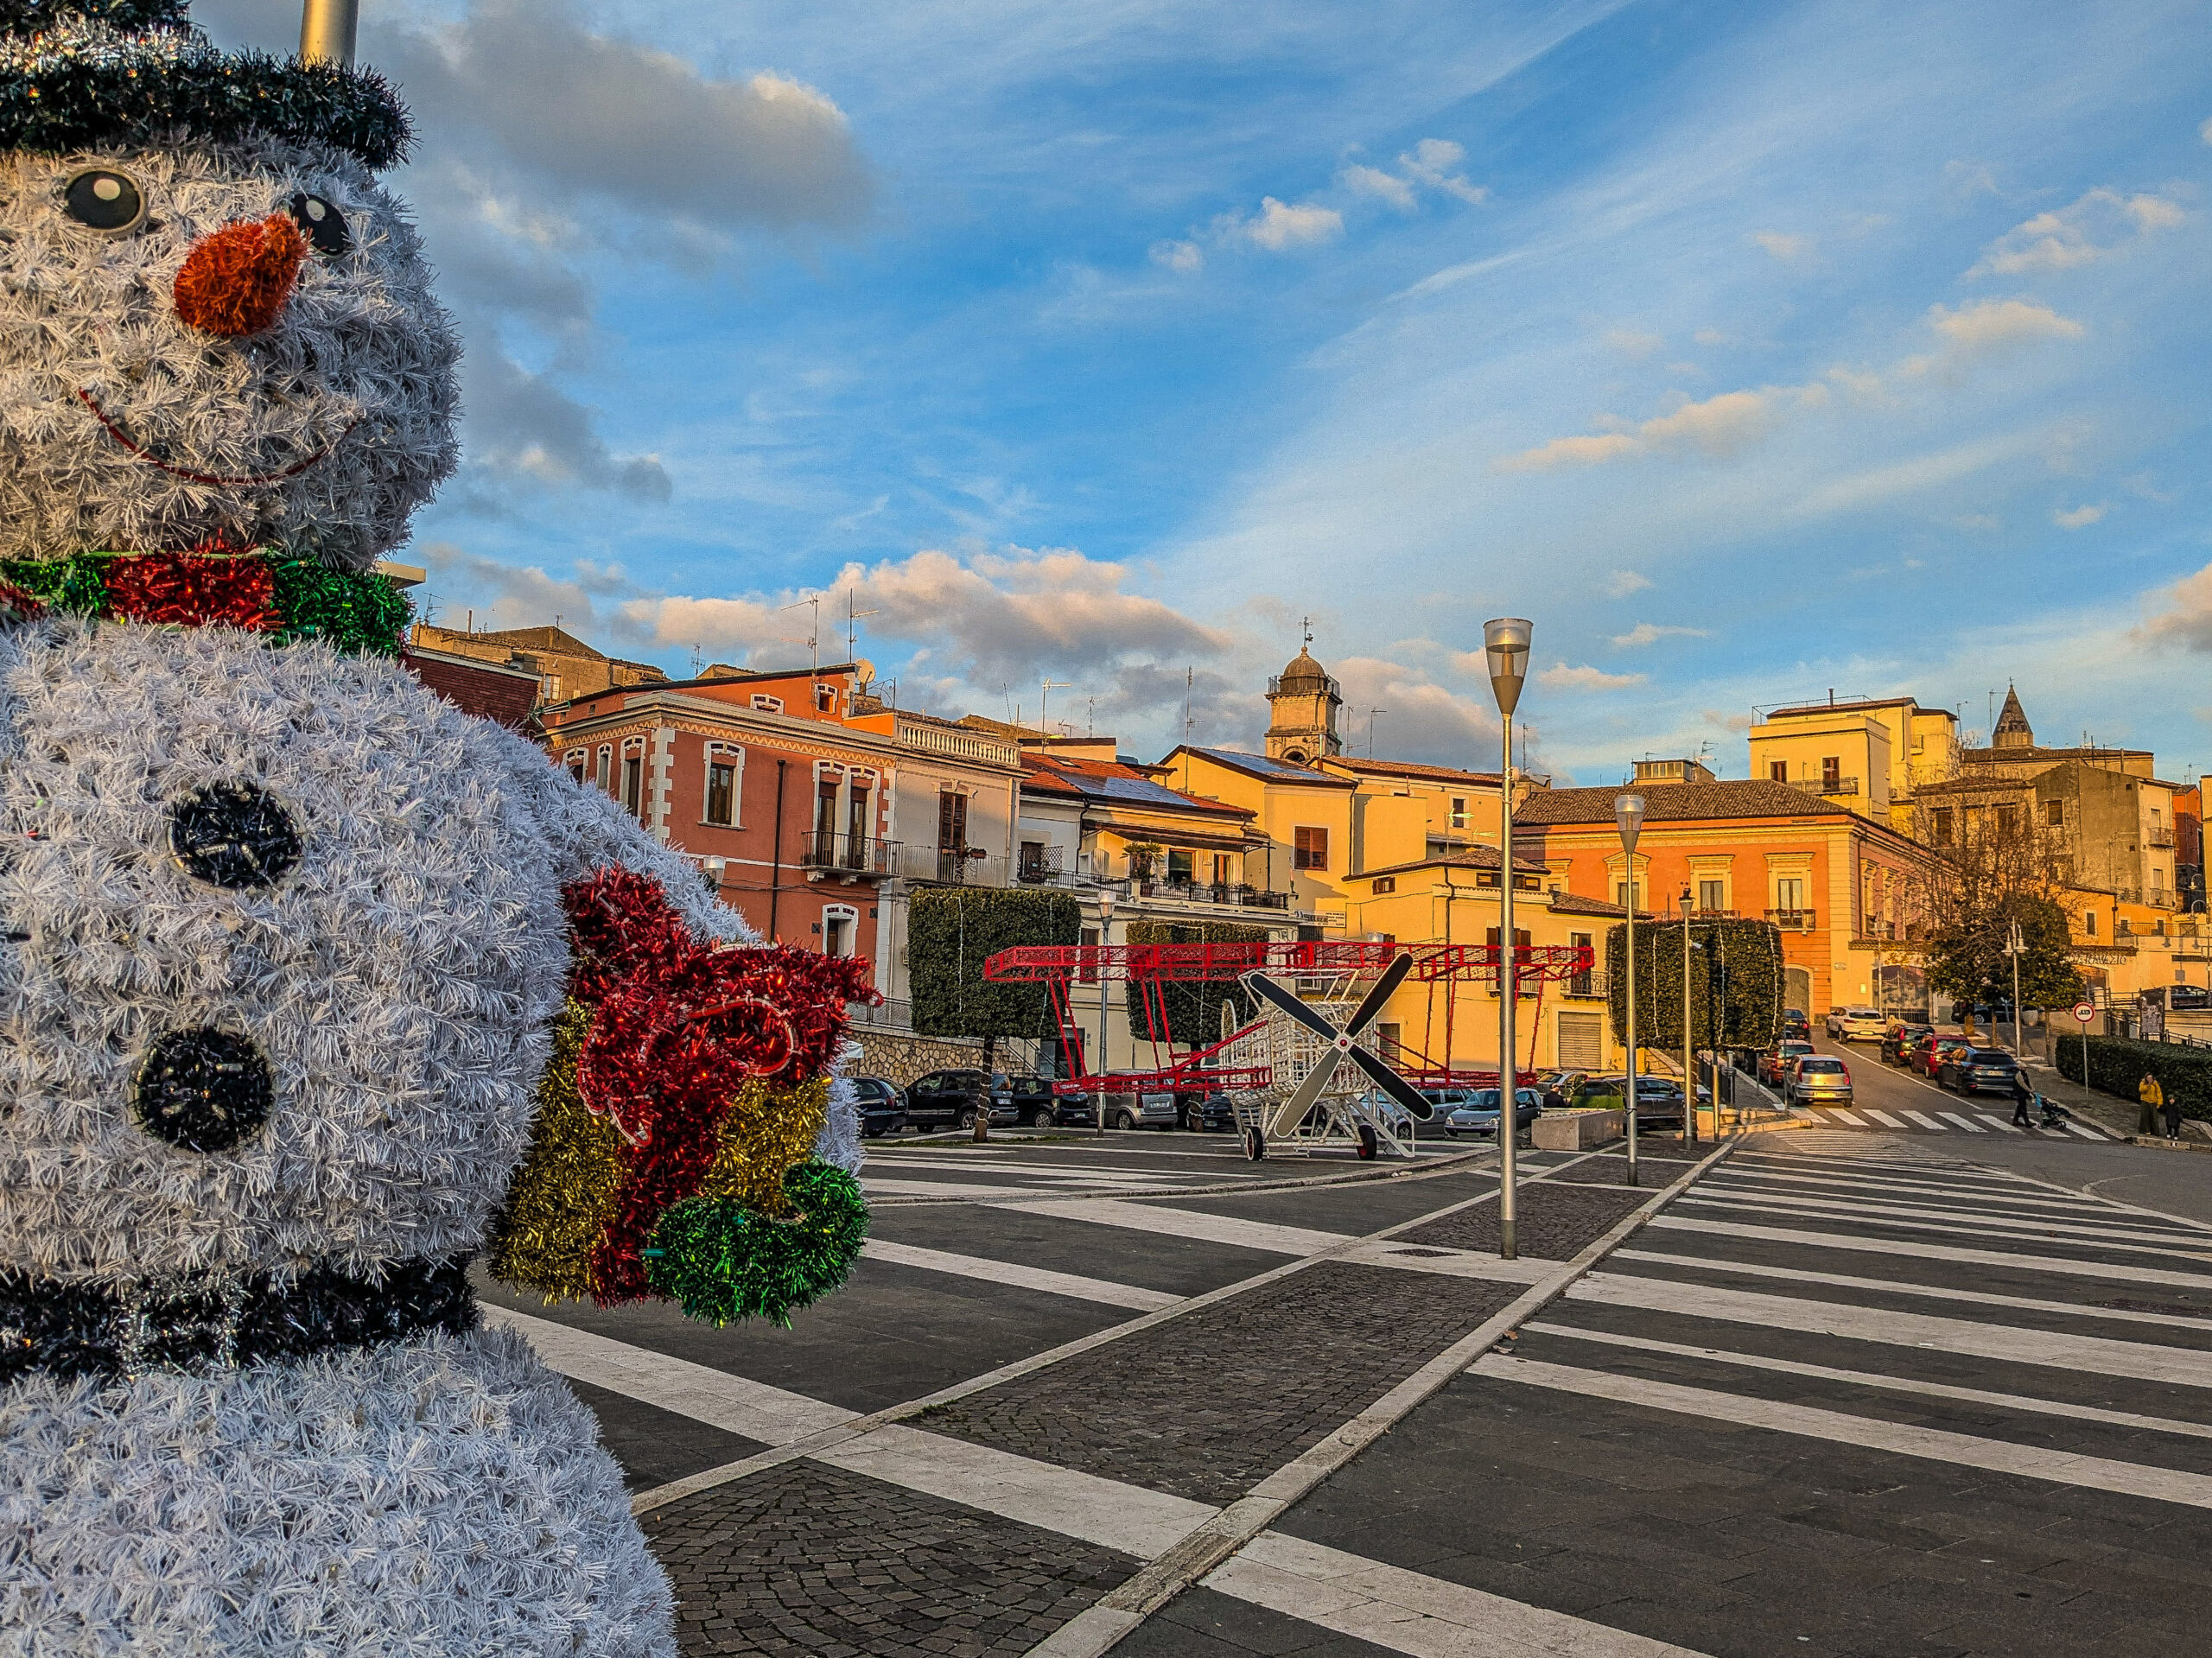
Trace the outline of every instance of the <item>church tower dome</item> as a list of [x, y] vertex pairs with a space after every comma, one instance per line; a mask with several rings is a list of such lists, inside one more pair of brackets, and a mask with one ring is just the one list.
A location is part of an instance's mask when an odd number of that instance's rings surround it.
[[2035, 747], [2034, 736], [2015, 689], [2009, 683], [2007, 695], [1992, 734], [1992, 747], [1999, 749]]
[[1268, 696], [1273, 717], [1264, 739], [1267, 756], [1290, 765], [1310, 765], [1342, 752], [1336, 719], [1342, 702], [1338, 684], [1303, 646], [1299, 653], [1270, 683]]

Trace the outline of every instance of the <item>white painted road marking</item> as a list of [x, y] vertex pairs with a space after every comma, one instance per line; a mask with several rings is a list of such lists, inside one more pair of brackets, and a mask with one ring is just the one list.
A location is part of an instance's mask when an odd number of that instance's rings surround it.
[[1647, 1223], [1650, 1227], [1867, 1254], [1908, 1255], [1925, 1259], [1985, 1265], [2029, 1272], [2195, 1288], [2212, 1288], [2212, 1276], [2166, 1271], [2134, 1263], [2104, 1263], [1867, 1237], [1859, 1235], [1808, 1231], [1704, 1220], [1662, 1213]]
[[1128, 1202], [1044, 1198], [995, 1205], [1018, 1212], [1049, 1216], [1200, 1242], [1218, 1243], [1297, 1257], [1313, 1255], [1352, 1241], [1347, 1235], [1270, 1223], [1165, 1206], [1142, 1205]]
[[1868, 1116], [1890, 1128], [1900, 1129], [1906, 1128], [1905, 1124], [1881, 1111], [1870, 1108], [1861, 1108]]
[[1031, 1289], [1079, 1299], [1149, 1312], [1177, 1303], [1185, 1297], [1134, 1286], [872, 1238], [863, 1245], [863, 1256], [892, 1264]]
[[1656, 1382], [1492, 1354], [1479, 1359], [1470, 1369], [1477, 1375], [1696, 1417], [1713, 1430], [1764, 1429], [2009, 1475], [2190, 1506], [2212, 1509], [2212, 1476], [2094, 1458], [1716, 1390]]
[[1936, 1112], [1937, 1115], [1948, 1121], [1955, 1124], [1970, 1133], [1980, 1134], [1988, 1132], [1982, 1124], [1959, 1113], [1947, 1110]]
[[1270, 1531], [1255, 1537], [1242, 1552], [1203, 1579], [1204, 1586], [1413, 1658], [1471, 1658], [1475, 1654], [1552, 1658], [1698, 1658], [1694, 1651], [1562, 1613], [1542, 1609]]
[[2212, 1388], [2212, 1354], [2196, 1350], [1856, 1305], [1608, 1273], [1592, 1273], [1568, 1289], [1566, 1296], [1573, 1300], [1870, 1342], [2202, 1388]]
[[1766, 1212], [1786, 1211], [1815, 1219], [1859, 1219], [1896, 1229], [1957, 1233], [2037, 1242], [2064, 1242], [2082, 1247], [2107, 1247], [2131, 1252], [2172, 1255], [2212, 1262], [2212, 1255], [2196, 1252], [2206, 1242], [2194, 1235], [2146, 1231], [2138, 1228], [2098, 1227], [2033, 1217], [2036, 1230], [2013, 1229], [2029, 1224], [2031, 1218], [1982, 1211], [1840, 1198], [1815, 1194], [1789, 1194], [1685, 1197], [1681, 1202], [1712, 1208], [1754, 1209]]

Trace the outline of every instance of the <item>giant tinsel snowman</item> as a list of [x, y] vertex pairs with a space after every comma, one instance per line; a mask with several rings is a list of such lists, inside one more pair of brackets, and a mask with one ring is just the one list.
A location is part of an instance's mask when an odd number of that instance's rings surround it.
[[187, 24], [183, 0], [0, 0], [0, 1653], [668, 1654], [671, 1603], [587, 1413], [519, 1338], [478, 1322], [470, 1265], [552, 1298], [665, 1296], [706, 1319], [784, 1316], [842, 1279], [864, 1230], [851, 1110], [829, 1080], [847, 1001], [869, 994], [855, 963], [757, 944], [687, 865], [519, 739], [442, 703], [396, 660], [406, 607], [371, 569], [454, 462], [454, 340], [404, 215], [373, 175], [404, 152], [404, 117], [380, 80], [334, 66], [219, 53]]

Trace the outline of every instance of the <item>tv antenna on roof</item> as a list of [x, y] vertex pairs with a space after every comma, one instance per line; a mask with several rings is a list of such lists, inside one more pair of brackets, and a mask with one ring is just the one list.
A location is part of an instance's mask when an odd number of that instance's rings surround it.
[[1043, 735], [1050, 736], [1050, 732], [1046, 716], [1046, 710], [1049, 691], [1053, 689], [1072, 689], [1072, 682], [1055, 682], [1047, 677], [1041, 682], [1039, 730]]
[[1370, 728], [1368, 739], [1368, 757], [1371, 761], [1374, 757], [1375, 733], [1377, 717], [1389, 710], [1381, 708], [1372, 708], [1368, 710], [1370, 716]]
[[696, 680], [702, 677], [704, 664], [702, 644], [696, 641], [690, 649], [691, 677]]
[[815, 594], [798, 600], [779, 609], [785, 611], [804, 606], [810, 607], [811, 618], [809, 634], [804, 640], [788, 639], [782, 642], [805, 643], [809, 645], [811, 654], [811, 669], [818, 670], [819, 664], [818, 632], [820, 595]]
[[855, 611], [853, 607], [855, 593], [849, 588], [846, 594], [848, 601], [848, 662], [857, 660], [856, 637], [856, 622], [860, 619], [880, 613], [878, 607], [864, 611]]

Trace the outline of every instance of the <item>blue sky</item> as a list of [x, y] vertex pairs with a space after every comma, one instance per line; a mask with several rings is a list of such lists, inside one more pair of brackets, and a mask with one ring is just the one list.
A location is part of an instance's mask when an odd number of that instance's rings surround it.
[[[1522, 703], [1541, 763], [1564, 779], [1608, 782], [1640, 755], [1698, 752], [1740, 777], [1751, 707], [1813, 696], [1911, 694], [1986, 727], [1987, 693], [2015, 677], [2042, 737], [2152, 746], [2171, 777], [2212, 765], [2212, 529], [2205, 513], [2212, 253], [2212, 6], [1953, 4], [1233, 4], [981, 0], [703, 7], [666, 0], [369, 0], [363, 48], [418, 105], [423, 152], [401, 175], [469, 341], [467, 464], [417, 526], [442, 621], [563, 622], [610, 651], [658, 661], [799, 662], [817, 593], [826, 660], [843, 655], [843, 609], [864, 609], [860, 648], [911, 706], [1032, 716], [1049, 677], [1053, 712], [1156, 755], [1189, 728], [1198, 740], [1244, 745], [1265, 722], [1259, 694], [1313, 616], [1317, 652], [1344, 681], [1353, 743], [1406, 758], [1486, 765], [1497, 738], [1477, 655], [1485, 616], [1532, 617], [1540, 673]], [[287, 0], [202, 0], [196, 11], [219, 39], [283, 46], [297, 28]]]

